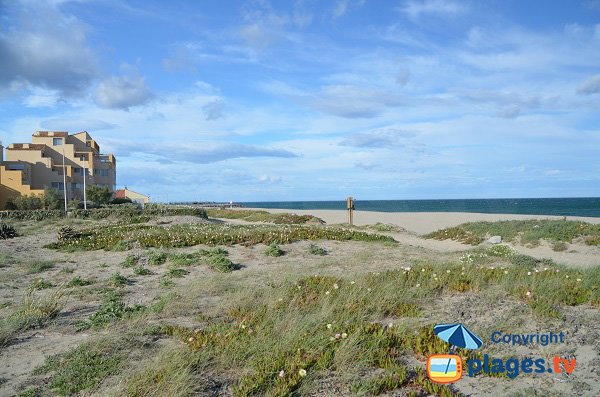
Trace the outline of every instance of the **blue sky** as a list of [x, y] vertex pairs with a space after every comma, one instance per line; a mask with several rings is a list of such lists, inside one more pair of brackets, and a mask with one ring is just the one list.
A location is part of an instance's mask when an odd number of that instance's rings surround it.
[[89, 131], [105, 151], [114, 153], [118, 161], [118, 185], [149, 194], [156, 200], [274, 201], [283, 200], [336, 200], [352, 195], [360, 199], [389, 199], [600, 196], [600, 0], [570, 1], [335, 0], [243, 1], [4, 1], [0, 0], [0, 136], [4, 144], [28, 141], [35, 130]]

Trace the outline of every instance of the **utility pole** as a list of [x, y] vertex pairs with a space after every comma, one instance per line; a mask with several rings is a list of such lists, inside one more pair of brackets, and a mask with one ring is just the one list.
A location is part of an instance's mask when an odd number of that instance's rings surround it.
[[348, 197], [347, 200], [348, 221], [349, 226], [350, 225], [353, 225], [353, 217], [354, 205], [354, 201], [353, 197]]
[[66, 143], [66, 138], [63, 138], [63, 146], [62, 150], [63, 158], [63, 182], [64, 202], [64, 207], [65, 215], [67, 212], [67, 193], [66, 188], [67, 190], [66, 179], [66, 171], [65, 158], [65, 154], [64, 147]]
[[84, 160], [83, 175], [83, 189], [84, 205], [84, 209], [87, 210], [87, 206], [86, 189], [86, 181], [87, 169], [85, 165], [85, 161]]

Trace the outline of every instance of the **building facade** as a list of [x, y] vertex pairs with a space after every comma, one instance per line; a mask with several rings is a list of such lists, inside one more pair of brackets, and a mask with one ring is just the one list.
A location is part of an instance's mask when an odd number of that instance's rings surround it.
[[113, 154], [101, 154], [99, 144], [85, 131], [70, 135], [66, 132], [52, 131], [38, 131], [33, 134], [31, 143], [14, 143], [3, 149], [0, 144], [0, 153], [4, 152], [4, 156], [0, 155], [0, 209], [4, 209], [8, 200], [21, 195], [41, 194], [47, 188], [53, 188], [63, 193], [66, 188], [67, 200], [83, 198], [84, 174], [86, 185], [96, 185], [108, 187], [113, 192], [116, 188], [116, 160]]
[[150, 200], [149, 196], [130, 190], [126, 187], [123, 189], [119, 189], [114, 192], [114, 198], [127, 198], [131, 200], [135, 203], [143, 205], [148, 204]]

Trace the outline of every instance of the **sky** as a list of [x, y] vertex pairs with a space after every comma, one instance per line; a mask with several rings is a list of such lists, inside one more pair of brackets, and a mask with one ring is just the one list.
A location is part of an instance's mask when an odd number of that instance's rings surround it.
[[4, 144], [28, 142], [36, 130], [88, 131], [104, 151], [117, 157], [117, 185], [150, 195], [156, 201], [230, 201], [341, 200], [350, 195], [360, 199], [418, 199], [600, 196], [600, 0], [569, 1], [497, 0], [264, 0], [230, 1], [0, 0], [0, 138]]

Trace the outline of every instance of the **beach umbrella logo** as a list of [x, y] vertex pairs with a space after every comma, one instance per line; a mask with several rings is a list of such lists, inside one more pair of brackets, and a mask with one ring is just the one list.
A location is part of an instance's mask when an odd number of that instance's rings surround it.
[[482, 340], [476, 335], [461, 324], [441, 324], [434, 326], [434, 333], [443, 340], [450, 344], [450, 354], [438, 354], [429, 356], [427, 362], [427, 373], [429, 378], [434, 382], [444, 384], [456, 382], [457, 380], [461, 379], [463, 366], [462, 359], [460, 356], [453, 354], [453, 347], [458, 347], [470, 349], [476, 349], [482, 346]]
[[452, 346], [475, 350], [482, 346], [482, 340], [462, 324], [441, 324], [434, 326], [434, 332], [438, 337], [447, 342]]

